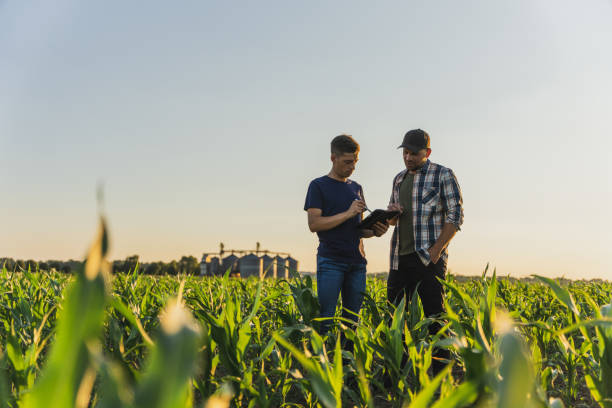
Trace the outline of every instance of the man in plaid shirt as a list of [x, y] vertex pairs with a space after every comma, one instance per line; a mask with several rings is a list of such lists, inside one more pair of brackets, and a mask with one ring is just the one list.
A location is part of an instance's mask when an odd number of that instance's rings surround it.
[[[444, 288], [436, 278], [444, 279], [447, 265], [447, 246], [463, 222], [462, 196], [458, 183], [452, 170], [428, 160], [431, 152], [429, 135], [420, 128], [407, 132], [399, 148], [403, 148], [403, 158], [406, 168], [395, 176], [388, 210], [399, 210], [401, 214], [388, 223], [395, 226], [391, 241], [390, 270], [387, 285], [388, 300], [398, 304], [405, 295], [407, 305], [418, 284], [418, 292], [426, 316], [435, 316], [443, 311]], [[447, 358], [448, 354], [445, 350], [438, 350], [433, 361], [433, 372], [438, 372], [445, 364], [439, 358]], [[430, 333], [435, 334], [440, 328], [439, 324], [430, 325]]]

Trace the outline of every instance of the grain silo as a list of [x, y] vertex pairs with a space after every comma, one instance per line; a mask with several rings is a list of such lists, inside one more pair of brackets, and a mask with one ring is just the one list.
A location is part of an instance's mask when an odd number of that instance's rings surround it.
[[287, 278], [289, 277], [288, 272], [288, 261], [286, 258], [282, 257], [279, 255], [274, 258], [275, 261], [277, 266], [277, 275], [275, 275], [279, 278]]
[[289, 276], [291, 276], [294, 274], [298, 273], [298, 261], [290, 256], [289, 256], [285, 259], [287, 259], [287, 265], [289, 269]]
[[243, 278], [249, 277], [251, 276], [260, 277], [262, 273], [262, 258], [254, 254], [249, 254], [239, 259], [239, 266], [240, 276]]
[[207, 254], [203, 254], [200, 264], [200, 274], [201, 276], [205, 276], [208, 275], [208, 261], [209, 257]]
[[233, 274], [238, 272], [238, 263], [239, 259], [236, 255], [232, 254], [222, 259], [222, 267], [220, 273], [220, 275], [225, 275], [225, 274], [229, 268], [231, 274]]
[[267, 255], [262, 256], [263, 266], [263, 274], [264, 272], [266, 278], [275, 278], [277, 275], [277, 266], [273, 258]]
[[219, 266], [219, 258], [208, 254], [203, 254], [203, 256], [200, 265], [200, 276], [214, 276], [218, 274]]
[[208, 274], [210, 276], [215, 276], [219, 275], [220, 271], [220, 262], [218, 257], [214, 256], [210, 256], [207, 264]]

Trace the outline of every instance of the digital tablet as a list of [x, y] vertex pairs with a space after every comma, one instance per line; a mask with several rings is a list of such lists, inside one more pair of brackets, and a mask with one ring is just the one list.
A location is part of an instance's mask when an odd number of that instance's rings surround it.
[[383, 222], [383, 223], [396, 216], [401, 212], [397, 211], [391, 211], [379, 209], [376, 209], [369, 215], [360, 222], [357, 227], [360, 229], [371, 229], [374, 224], [379, 221]]

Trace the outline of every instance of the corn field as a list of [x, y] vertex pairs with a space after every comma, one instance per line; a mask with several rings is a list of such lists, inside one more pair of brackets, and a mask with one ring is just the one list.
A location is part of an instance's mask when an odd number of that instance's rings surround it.
[[[102, 220], [99, 232], [90, 249], [83, 270], [72, 276], [44, 271], [11, 271], [1, 268], [0, 331], [1, 340], [0, 407], [160, 407], [439, 407], [612, 407], [612, 284], [603, 282], [575, 282], [565, 286], [540, 276], [536, 284], [497, 278], [495, 273], [482, 273], [482, 278], [459, 284], [451, 274], [446, 281], [446, 314], [440, 318], [443, 328], [433, 337], [427, 329], [435, 320], [424, 317], [418, 296], [405, 300], [396, 308], [386, 302], [386, 282], [370, 277], [359, 323], [354, 327], [337, 317], [336, 329], [323, 339], [316, 330], [319, 324], [316, 290], [311, 278], [296, 276], [289, 280], [271, 280], [189, 277], [156, 277], [139, 275], [137, 271], [111, 276], [106, 258], [108, 237]], [[436, 347], [448, 348], [452, 356], [449, 366], [435, 376], [431, 375], [432, 350]], [[355, 344], [352, 353], [342, 350], [339, 331]]]

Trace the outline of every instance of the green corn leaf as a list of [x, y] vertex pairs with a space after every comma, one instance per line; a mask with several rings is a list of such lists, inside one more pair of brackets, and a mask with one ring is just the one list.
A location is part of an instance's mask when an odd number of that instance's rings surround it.
[[249, 315], [246, 319], [244, 323], [248, 324], [253, 318], [259, 309], [261, 305], [261, 293], [264, 280], [260, 280], [257, 286], [257, 287], [254, 304]]
[[403, 341], [402, 337], [404, 331], [405, 307], [406, 298], [404, 296], [395, 310], [393, 316], [390, 329], [388, 332], [388, 340], [390, 344], [393, 360], [399, 368], [403, 352]]
[[[74, 284], [68, 290], [62, 309], [59, 314], [56, 339], [45, 366], [38, 381], [30, 393], [24, 395], [23, 408], [45, 407], [50, 408], [70, 408], [87, 401], [88, 393], [93, 385], [95, 374], [91, 375], [91, 363], [88, 348], [97, 343], [102, 329], [106, 299], [105, 274], [109, 274], [108, 265], [103, 261], [108, 245], [108, 239], [104, 221], [101, 217], [99, 232], [88, 254], [85, 265], [77, 274]], [[77, 393], [81, 398], [77, 402]]]
[[445, 286], [459, 299], [464, 303], [466, 312], [473, 316], [475, 315], [477, 310], [479, 310], [479, 307], [470, 296], [453, 283], [447, 281], [442, 279], [437, 279]]
[[205, 398], [208, 398], [213, 392], [212, 378], [215, 367], [214, 359], [213, 355], [214, 345], [209, 333], [209, 329], [207, 325], [203, 325], [202, 330], [202, 337], [201, 335], [202, 343], [201, 352], [200, 380], [203, 386], [200, 390]]
[[149, 346], [153, 346], [153, 342], [150, 337], [146, 332], [143, 327], [140, 321], [135, 315], [120, 299], [116, 297], [112, 297], [109, 302], [112, 307], [118, 312], [126, 318], [138, 331]]
[[26, 365], [23, 357], [21, 348], [19, 342], [13, 334], [7, 335], [6, 350], [6, 355], [16, 371], [21, 371], [25, 369]]
[[[597, 327], [599, 342], [599, 358], [600, 362], [599, 375], [599, 393], [601, 398], [599, 400], [601, 405], [606, 408], [612, 407], [612, 325], [608, 325], [598, 324]], [[603, 305], [600, 310], [600, 315], [604, 318], [612, 320], [612, 305]]]
[[496, 317], [495, 308], [496, 307], [495, 303], [497, 296], [497, 284], [496, 271], [494, 271], [493, 275], [489, 282], [485, 286], [486, 292], [482, 295], [487, 297], [481, 303], [481, 310], [483, 310], [483, 329], [486, 334], [488, 339], [492, 339], [494, 334], [494, 329]]
[[195, 372], [197, 360], [196, 356], [201, 343], [201, 331], [185, 308], [176, 300], [171, 300], [160, 318], [162, 329], [152, 354], [150, 362], [136, 391], [134, 408], [185, 408], [191, 406], [191, 378]]
[[447, 396], [435, 402], [430, 408], [454, 408], [470, 406], [475, 402], [479, 395], [480, 384], [472, 381], [467, 381], [460, 385]]
[[487, 263], [481, 277], [481, 280], [484, 280], [485, 278], [490, 265], [489, 266], [489, 262], [487, 262]]
[[591, 374], [585, 374], [585, 381], [593, 399], [596, 401], [600, 401], [604, 398], [604, 394], [601, 392], [602, 386], [602, 382], [595, 376]]
[[301, 352], [277, 333], [272, 333], [274, 339], [291, 353], [305, 369], [313, 389], [319, 400], [325, 407], [330, 408], [341, 407], [341, 402], [340, 395], [336, 395], [334, 388], [330, 382], [325, 369], [321, 367], [320, 363], [314, 361]]
[[555, 335], [559, 335], [569, 333], [578, 330], [582, 328], [595, 327], [601, 327], [609, 329], [612, 329], [612, 317], [603, 317], [598, 319], [584, 320], [562, 328], [558, 330], [553, 332]]
[[482, 320], [480, 315], [480, 311], [478, 311], [476, 321], [476, 339], [477, 343], [481, 346], [483, 350], [490, 354], [491, 352], [491, 347], [488, 340], [487, 335], [486, 335], [482, 326]]
[[409, 405], [405, 405], [405, 407], [410, 408], [427, 408], [431, 406], [430, 403], [437, 389], [439, 388], [442, 381], [451, 371], [452, 365], [448, 365], [448, 366], [438, 373], [434, 379], [424, 388], [419, 393], [411, 402]]
[[507, 408], [526, 407], [530, 391], [533, 389], [533, 369], [525, 351], [525, 347], [522, 339], [515, 332], [508, 332], [501, 338], [500, 349], [502, 360], [499, 371], [502, 378], [499, 384], [498, 391], [498, 408]]
[[578, 320], [580, 319], [580, 314], [572, 296], [567, 289], [560, 286], [555, 280], [545, 277], [537, 275], [532, 275], [549, 286], [552, 290], [557, 299], [571, 311], [575, 315]]
[[95, 406], [97, 408], [109, 408], [132, 407], [134, 396], [134, 390], [132, 385], [129, 380], [125, 377], [123, 369], [117, 364], [111, 363], [105, 360], [102, 353], [93, 353], [97, 371], [100, 379], [100, 384], [98, 392], [100, 398], [98, 402]]
[[334, 355], [334, 364], [329, 377], [332, 383], [334, 390], [334, 395], [337, 397], [336, 400], [338, 404], [340, 402], [339, 397], [341, 395], [343, 383], [343, 372], [342, 351], [340, 343], [340, 338], [338, 338], [336, 342], [335, 350]]
[[5, 355], [2, 353], [0, 348], [0, 408], [9, 408], [10, 394], [6, 377], [7, 369], [7, 363]]

